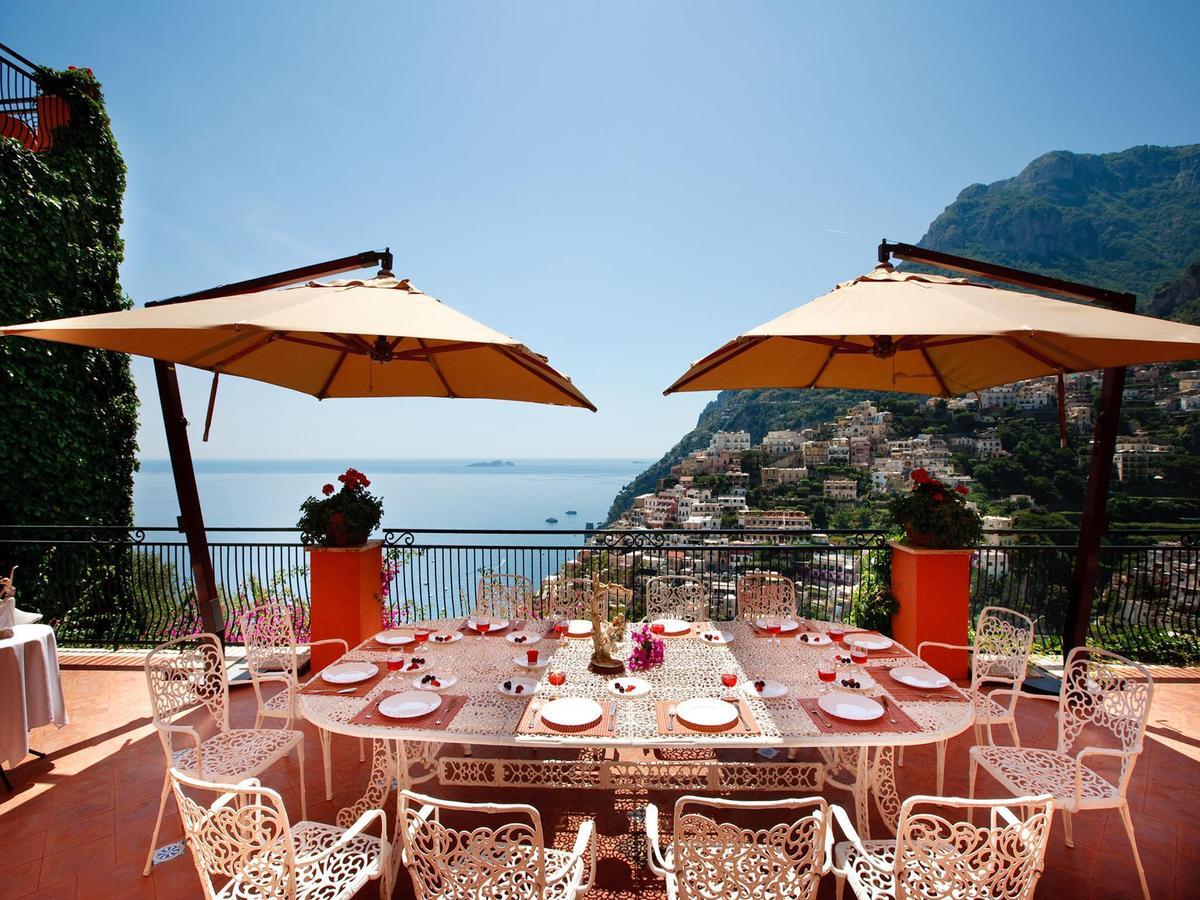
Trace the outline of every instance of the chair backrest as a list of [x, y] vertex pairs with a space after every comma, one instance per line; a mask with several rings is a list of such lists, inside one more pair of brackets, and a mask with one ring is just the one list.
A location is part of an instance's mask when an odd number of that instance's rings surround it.
[[688, 621], [706, 621], [709, 617], [707, 594], [701, 581], [693, 576], [675, 575], [659, 575], [651, 578], [647, 581], [645, 591], [645, 617], [650, 620], [661, 618], [676, 618]]
[[[596, 588], [592, 578], [562, 578], [547, 585], [548, 615], [553, 618], [590, 619], [593, 596]], [[602, 612], [607, 618], [607, 603], [602, 603]]]
[[[1043, 868], [1053, 812], [1053, 799], [1047, 795], [1003, 800], [969, 800], [923, 796], [910, 797], [902, 804], [898, 821], [894, 873], [896, 900], [926, 900], [931, 897], [995, 897], [1007, 900], [1024, 900], [1033, 896]], [[988, 823], [978, 826], [967, 820], [971, 809], [987, 809], [990, 813]], [[942, 814], [951, 810], [962, 810], [964, 815], [947, 818]], [[1018, 809], [1025, 818], [1018, 818], [1011, 810]]]
[[248, 779], [235, 786], [200, 781], [172, 768], [170, 776], [184, 831], [206, 898], [213, 898], [231, 881], [236, 881], [238, 887], [228, 896], [286, 898], [296, 898], [296, 850], [284, 802], [277, 792], [261, 786], [256, 779]]
[[476, 614], [498, 618], [506, 618], [512, 621], [531, 618], [533, 614], [533, 598], [532, 583], [529, 578], [516, 574], [488, 573], [480, 576], [477, 586], [476, 607]]
[[676, 802], [673, 827], [672, 862], [678, 885], [678, 896], [684, 900], [720, 897], [765, 897], [799, 900], [815, 897], [825, 868], [826, 834], [829, 824], [828, 806], [824, 798], [814, 797], [768, 801], [743, 801], [685, 795]]
[[469, 898], [502, 897], [506, 900], [541, 900], [545, 890], [546, 871], [543, 830], [539, 813], [534, 807], [523, 804], [500, 804], [448, 801], [405, 790], [400, 792], [400, 827], [404, 861], [410, 872], [417, 900], [465, 900]]
[[[1148, 721], [1153, 691], [1153, 678], [1145, 667], [1115, 653], [1087, 646], [1074, 648], [1068, 655], [1064, 669], [1059, 710], [1059, 751], [1074, 755], [1085, 747], [1097, 747], [1132, 754], [1121, 759], [1117, 785], [1123, 796], [1137, 756], [1141, 751], [1143, 737]], [[1093, 759], [1086, 762], [1094, 768], [1097, 760]]]
[[990, 606], [981, 610], [977, 623], [972, 656], [972, 686], [977, 688], [986, 683], [1000, 681], [1018, 690], [1024, 681], [1034, 638], [1034, 620], [1018, 612], [1004, 607]]
[[777, 616], [784, 617], [796, 615], [797, 610], [795, 585], [791, 579], [777, 574], [765, 573], [752, 573], [742, 575], [737, 581], [737, 605], [739, 618], [748, 619], [763, 616]]
[[202, 705], [223, 731], [229, 728], [228, 688], [223, 649], [217, 635], [202, 633], [159, 644], [147, 654], [144, 665], [152, 707], [153, 720], [156, 727], [169, 724], [192, 708]]
[[296, 637], [293, 609], [285, 604], [272, 603], [253, 607], [239, 617], [246, 655], [247, 668], [253, 680], [265, 675], [285, 675], [293, 677], [297, 675]]

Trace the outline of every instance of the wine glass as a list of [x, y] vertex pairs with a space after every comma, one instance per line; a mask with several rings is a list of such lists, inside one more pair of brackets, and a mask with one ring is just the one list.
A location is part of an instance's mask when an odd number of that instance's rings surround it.
[[830, 685], [836, 679], [836, 668], [834, 660], [822, 658], [818, 663], [817, 674], [820, 681], [826, 686], [822, 688], [822, 693], [829, 691], [831, 689]]
[[558, 636], [559, 640], [563, 640], [569, 627], [569, 622], [565, 619], [560, 619], [554, 624], [554, 629]]
[[774, 643], [777, 647], [781, 645], [780, 636], [782, 629], [783, 621], [780, 616], [771, 616], [766, 619], [766, 624], [768, 632], [774, 637]]
[[478, 633], [478, 640], [483, 640], [490, 629], [491, 625], [490, 619], [485, 617], [476, 617], [475, 622], [475, 626]]
[[557, 688], [562, 686], [566, 681], [566, 675], [565, 671], [559, 670], [553, 670], [547, 673], [547, 679], [549, 683]]
[[735, 687], [738, 681], [738, 676], [736, 672], [732, 670], [723, 670], [720, 676], [721, 684], [726, 688], [731, 689]]

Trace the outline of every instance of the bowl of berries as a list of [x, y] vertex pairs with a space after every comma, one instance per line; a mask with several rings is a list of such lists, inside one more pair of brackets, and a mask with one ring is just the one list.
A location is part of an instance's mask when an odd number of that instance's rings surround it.
[[413, 687], [425, 690], [441, 690], [452, 686], [457, 683], [457, 677], [450, 674], [427, 673], [412, 680]]
[[636, 677], [623, 677], [607, 681], [607, 688], [610, 693], [623, 697], [637, 697], [646, 694], [650, 689], [650, 682], [644, 679]]

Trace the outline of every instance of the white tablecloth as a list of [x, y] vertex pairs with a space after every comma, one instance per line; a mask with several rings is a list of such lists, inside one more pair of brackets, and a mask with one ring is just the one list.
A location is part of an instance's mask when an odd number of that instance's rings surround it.
[[13, 638], [0, 639], [0, 762], [14, 767], [26, 756], [29, 748], [28, 733], [30, 729], [52, 723], [59, 727], [67, 725], [54, 632], [49, 626], [40, 624], [15, 625]]

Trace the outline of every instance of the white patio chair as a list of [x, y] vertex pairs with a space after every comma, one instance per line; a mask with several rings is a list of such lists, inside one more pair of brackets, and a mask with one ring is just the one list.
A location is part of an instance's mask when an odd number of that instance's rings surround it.
[[[304, 737], [302, 732], [285, 729], [231, 729], [229, 722], [228, 681], [222, 646], [216, 635], [206, 633], [167, 642], [148, 652], [144, 665], [152, 707], [152, 717], [166, 756], [166, 769], [176, 768], [188, 776], [219, 783], [235, 784], [249, 777], [259, 775], [295, 749], [299, 764], [302, 819], [306, 817], [306, 797], [304, 779]], [[169, 770], [165, 774], [160, 804], [144, 872], [150, 874], [167, 796], [171, 789]], [[179, 722], [189, 711], [204, 707], [217, 733], [204, 738], [196, 728]], [[178, 749], [173, 744], [177, 736], [186, 744]]]
[[[547, 587], [548, 616], [553, 619], [590, 619], [593, 595], [597, 587], [592, 578], [573, 578], [553, 582]], [[607, 616], [607, 595], [602, 592], [602, 615]]]
[[1074, 847], [1071, 815], [1082, 810], [1119, 809], [1145, 897], [1150, 897], [1126, 796], [1132, 770], [1141, 752], [1153, 694], [1153, 679], [1146, 668], [1115, 653], [1090, 647], [1077, 647], [1067, 656], [1060, 697], [1019, 693], [1020, 697], [1058, 702], [1058, 737], [1056, 750], [994, 745], [989, 725], [988, 744], [971, 747], [969, 785], [973, 797], [977, 772], [980, 766], [1013, 794], [1050, 793], [1062, 811], [1066, 846]]
[[[808, 900], [816, 895], [822, 875], [829, 871], [833, 833], [829, 823], [829, 805], [821, 797], [760, 801], [741, 801], [685, 795], [677, 800], [674, 813], [672, 842], [663, 850], [659, 835], [659, 810], [653, 803], [647, 804], [645, 819], [648, 868], [665, 880], [667, 895], [672, 900], [712, 900], [716, 898], [755, 898], [761, 900]], [[730, 822], [731, 815], [740, 821], [753, 819], [756, 828]]]
[[[207, 900], [259, 897], [293, 900], [337, 900], [354, 896], [368, 881], [387, 875], [391, 849], [387, 837], [385, 813], [377, 809], [364, 812], [349, 829], [305, 820], [291, 825], [281, 796], [252, 778], [233, 785], [198, 780], [171, 768], [169, 775], [178, 805], [185, 836]], [[380, 825], [380, 838], [363, 833], [376, 819]]]
[[[895, 840], [861, 840], [841, 807], [831, 806], [832, 814], [849, 839], [835, 845], [833, 871], [837, 879], [837, 897], [841, 900], [847, 882], [856, 897], [868, 900], [902, 900], [921, 898], [1003, 898], [1007, 900], [1026, 900], [1033, 897], [1042, 872], [1054, 804], [1051, 797], [1045, 795], [1011, 800], [969, 800], [923, 796], [909, 797], [901, 806]], [[969, 816], [976, 807], [990, 810], [989, 824], [977, 827], [969, 821], [947, 819], [927, 807], [966, 810]], [[1018, 807], [1023, 818], [1018, 818], [1008, 806]]]
[[476, 607], [476, 615], [507, 619], [511, 622], [533, 618], [534, 612], [532, 583], [529, 578], [518, 574], [487, 573], [480, 576], [477, 584]]
[[[246, 661], [257, 701], [257, 709], [254, 728], [261, 728], [264, 719], [272, 718], [284, 720], [283, 728], [290, 730], [295, 722], [302, 718], [297, 701], [299, 686], [299, 660], [292, 608], [283, 604], [264, 604], [245, 611], [239, 619], [246, 653]], [[326, 800], [332, 800], [331, 736], [328, 731], [318, 728], [323, 764]], [[324, 645], [339, 645], [344, 653], [349, 651], [348, 643], [339, 637], [310, 642], [309, 647]], [[282, 683], [283, 689], [271, 694], [264, 693], [264, 687]], [[364, 741], [359, 738], [360, 762], [365, 761]]]
[[587, 819], [580, 824], [571, 852], [546, 848], [540, 815], [535, 807], [524, 804], [473, 803], [443, 800], [406, 790], [400, 791], [402, 861], [409, 871], [417, 900], [467, 900], [471, 898], [503, 898], [507, 900], [540, 900], [547, 897], [568, 900], [585, 894], [594, 883], [596, 852], [594, 821]]
[[[923, 649], [931, 647], [971, 652], [971, 681], [967, 693], [973, 704], [976, 718], [974, 726], [975, 744], [981, 744], [983, 724], [1008, 725], [1014, 746], [1021, 746], [1015, 718], [1017, 698], [1025, 679], [1034, 637], [1034, 621], [1021, 613], [1004, 607], [989, 606], [981, 610], [977, 622], [974, 644], [961, 646], [929, 641], [921, 642], [917, 648], [917, 656], [923, 659]], [[937, 741], [937, 794], [943, 794], [947, 741]], [[1001, 703], [984, 689], [987, 685], [1011, 688], [1011, 695], [1006, 703]], [[903, 765], [904, 747], [898, 750], [898, 764]]]
[[761, 573], [751, 573], [740, 576], [737, 582], [737, 616], [742, 619], [754, 619], [762, 617], [788, 617], [797, 615], [796, 591], [794, 582], [789, 578], [777, 574]]
[[645, 618], [649, 620], [673, 618], [694, 622], [709, 620], [708, 598], [702, 582], [697, 577], [680, 575], [660, 575], [648, 579], [645, 589]]

